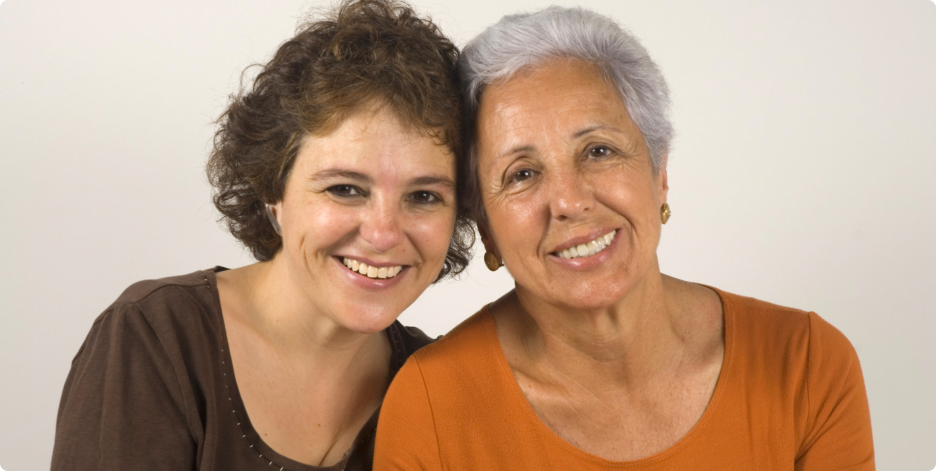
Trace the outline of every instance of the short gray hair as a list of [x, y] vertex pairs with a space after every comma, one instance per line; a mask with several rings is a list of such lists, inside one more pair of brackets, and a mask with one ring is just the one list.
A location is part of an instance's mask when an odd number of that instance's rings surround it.
[[586, 9], [553, 6], [537, 12], [508, 15], [466, 44], [459, 60], [459, 70], [464, 88], [465, 134], [466, 157], [461, 170], [464, 176], [466, 202], [476, 219], [485, 217], [478, 192], [476, 126], [480, 97], [486, 86], [506, 81], [522, 69], [533, 67], [551, 58], [577, 59], [595, 64], [618, 92], [631, 118], [642, 133], [647, 143], [654, 171], [665, 167], [673, 131], [668, 115], [669, 102], [668, 87], [659, 69], [636, 38], [608, 17]]

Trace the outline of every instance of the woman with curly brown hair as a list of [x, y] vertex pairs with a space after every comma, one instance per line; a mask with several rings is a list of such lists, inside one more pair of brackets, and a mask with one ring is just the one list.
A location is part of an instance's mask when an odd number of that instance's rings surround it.
[[72, 365], [61, 399], [52, 464], [54, 470], [121, 469], [262, 470], [370, 469], [377, 413], [389, 382], [411, 353], [430, 341], [422, 332], [401, 326], [395, 318], [433, 282], [466, 267], [473, 231], [457, 198], [456, 151], [459, 147], [458, 52], [435, 25], [394, 0], [346, 1], [326, 17], [304, 25], [295, 37], [284, 43], [248, 89], [237, 95], [222, 116], [207, 171], [215, 192], [214, 201], [232, 234], [248, 247], [259, 263], [232, 270], [219, 268], [132, 285], [96, 321]]

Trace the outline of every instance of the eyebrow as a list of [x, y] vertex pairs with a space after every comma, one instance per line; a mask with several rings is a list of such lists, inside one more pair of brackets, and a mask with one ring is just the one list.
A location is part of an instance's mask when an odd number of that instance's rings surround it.
[[505, 152], [500, 153], [495, 157], [495, 161], [510, 155], [523, 152], [530, 152], [535, 150], [534, 146], [530, 145], [521, 145], [523, 146], [518, 146], [511, 149]]
[[409, 183], [410, 186], [438, 186], [443, 187], [449, 190], [455, 190], [455, 182], [450, 178], [446, 176], [436, 175], [426, 175], [428, 176], [423, 176], [412, 179]]
[[596, 124], [585, 128], [576, 132], [571, 136], [574, 138], [578, 138], [595, 131], [602, 130], [606, 130], [618, 133], [623, 133], [620, 129], [613, 126], [606, 125], [602, 124]]
[[[314, 182], [318, 182], [336, 179], [346, 179], [369, 184], [373, 183], [373, 179], [369, 175], [359, 172], [351, 170], [339, 168], [333, 168], [320, 171], [313, 175], [310, 180]], [[455, 182], [449, 177], [442, 175], [426, 175], [411, 179], [408, 183], [409, 186], [440, 186], [451, 190], [455, 190]]]
[[[572, 134], [572, 138], [576, 139], [595, 131], [602, 130], [606, 130], [618, 133], [623, 133], [620, 129], [616, 127], [602, 124], [596, 124], [582, 129]], [[513, 148], [496, 156], [495, 160], [518, 153], [525, 152], [530, 152], [535, 150], [535, 147], [531, 145], [522, 145]]]
[[372, 179], [366, 174], [346, 169], [337, 168], [333, 168], [320, 171], [310, 177], [311, 181], [316, 182], [338, 178], [358, 181], [364, 183], [372, 183]]

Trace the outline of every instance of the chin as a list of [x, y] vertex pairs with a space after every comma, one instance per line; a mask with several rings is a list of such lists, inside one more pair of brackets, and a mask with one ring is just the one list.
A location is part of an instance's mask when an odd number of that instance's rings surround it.
[[572, 290], [572, 292], [557, 300], [562, 304], [575, 309], [588, 310], [595, 310], [607, 308], [619, 302], [622, 298], [626, 296], [626, 291], [618, 287], [610, 287], [600, 288], [584, 286]]
[[398, 318], [399, 312], [395, 315], [387, 311], [379, 309], [356, 309], [346, 311], [346, 314], [340, 320], [343, 326], [349, 330], [360, 333], [374, 333], [383, 331], [391, 325]]
[[593, 299], [595, 298], [580, 299], [576, 298], [563, 303], [570, 307], [575, 309], [588, 311], [589, 310], [598, 310], [607, 308], [615, 303], [619, 298], [611, 299]]

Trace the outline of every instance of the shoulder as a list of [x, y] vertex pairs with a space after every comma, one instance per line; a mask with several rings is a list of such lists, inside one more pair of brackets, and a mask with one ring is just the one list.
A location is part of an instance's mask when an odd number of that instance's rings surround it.
[[139, 281], [129, 286], [115, 301], [113, 305], [135, 304], [140, 305], [157, 305], [169, 303], [190, 303], [194, 300], [200, 301], [204, 298], [213, 298], [213, 294], [216, 290], [214, 283], [214, 274], [212, 270], [201, 270], [189, 274], [163, 278]]
[[[130, 286], [96, 319], [74, 359], [63, 389], [58, 415], [53, 468], [82, 469], [94, 468], [95, 464], [111, 469], [133, 468], [144, 461], [151, 464], [150, 468], [178, 469], [185, 462], [195, 462], [194, 442], [203, 438], [205, 410], [212, 404], [204, 395], [213, 390], [213, 367], [218, 350], [210, 305], [217, 291], [206, 288], [206, 279], [213, 280], [213, 271], [205, 271], [182, 276], [138, 282]], [[106, 451], [115, 443], [151, 451], [156, 454], [115, 455]], [[160, 452], [168, 449], [174, 452], [168, 454]]]
[[807, 352], [810, 329], [810, 313], [803, 310], [782, 306], [753, 298], [729, 293], [715, 289], [723, 302], [726, 343], [733, 345], [735, 350], [759, 350], [769, 357], [783, 356], [789, 358], [792, 353], [795, 358]]
[[203, 324], [207, 322], [215, 328], [218, 321], [215, 315], [217, 311], [217, 290], [213, 270], [203, 270], [184, 275], [140, 281], [129, 286], [95, 321], [92, 330], [103, 324], [119, 324], [137, 321], [145, 322], [158, 334], [167, 329], [176, 330], [190, 324]]
[[[213, 270], [204, 270], [185, 275], [137, 282], [130, 286], [108, 307], [95, 319], [81, 347], [75, 357], [73, 363], [84, 357], [84, 362], [94, 358], [110, 362], [119, 360], [129, 350], [144, 350], [158, 357], [169, 355], [180, 363], [191, 357], [207, 343], [212, 343], [221, 326], [220, 312], [217, 304]], [[109, 351], [113, 354], [103, 354]]]
[[[748, 385], [761, 384], [772, 389], [780, 388], [805, 405], [810, 401], [805, 395], [813, 395], [822, 390], [828, 391], [840, 387], [837, 382], [851, 375], [853, 380], [861, 375], [856, 351], [845, 335], [816, 313], [777, 305], [748, 297], [717, 291], [722, 298], [725, 309], [726, 362], [731, 370], [741, 374]], [[776, 384], [777, 378], [784, 378], [780, 385]]]
[[780, 306], [751, 298], [719, 292], [725, 303], [726, 345], [732, 343], [729, 362], [737, 389], [760, 390], [762, 394], [748, 394], [748, 401], [757, 396], [762, 411], [773, 410], [776, 426], [789, 427], [794, 438], [797, 469], [873, 469], [874, 456], [869, 411], [863, 376], [856, 351], [845, 335], [816, 313]]
[[486, 393], [500, 388], [503, 382], [499, 373], [507, 365], [502, 356], [498, 357], [499, 347], [492, 317], [486, 309], [482, 309], [436, 342], [422, 348], [410, 357], [394, 379], [387, 397], [393, 403], [394, 393], [411, 398], [418, 394], [423, 395], [428, 403], [434, 403], [434, 413], [441, 417], [466, 405], [490, 396]]
[[493, 347], [497, 341], [493, 320], [489, 312], [485, 308], [464, 321], [439, 340], [420, 349], [411, 355], [394, 380], [392, 387], [404, 387], [401, 383], [415, 383], [407, 388], [415, 386], [436, 390], [440, 388], [445, 391], [456, 390], [465, 387], [477, 378], [487, 375], [496, 360], [496, 352]]
[[[205, 288], [206, 279], [213, 280], [213, 272], [205, 271], [182, 276], [137, 282], [130, 286], [106, 309], [96, 318], [72, 363], [72, 369], [66, 384], [66, 395], [70, 387], [85, 388], [102, 388], [115, 378], [122, 378], [121, 382], [130, 384], [129, 378], [159, 378], [166, 384], [176, 384], [186, 363], [201, 358], [200, 348], [195, 344], [211, 343], [215, 330], [209, 305], [214, 292]], [[180, 392], [175, 386], [170, 391], [175, 395]]]
[[727, 368], [728, 376], [736, 381], [731, 384], [771, 392], [786, 401], [794, 400], [805, 391], [810, 347], [810, 316], [808, 312], [778, 305], [752, 298], [716, 290], [723, 302], [725, 355], [722, 368]]
[[840, 331], [816, 313], [799, 309], [777, 305], [769, 302], [716, 290], [723, 301], [725, 309], [726, 329], [729, 323], [740, 338], [735, 340], [745, 340], [763, 345], [765, 349], [778, 348], [783, 344], [797, 347], [805, 352], [821, 347], [826, 350], [846, 353], [855, 351], [850, 342]]
[[402, 422], [408, 423], [413, 419], [407, 418], [418, 411], [432, 411], [425, 416], [426, 423], [437, 424], [452, 424], [466, 410], [496, 409], [500, 407], [499, 398], [513, 377], [503, 373], [507, 367], [502, 355], [498, 358], [499, 348], [493, 319], [486, 307], [467, 319], [438, 341], [424, 347], [412, 355], [394, 379], [387, 393], [380, 420], [383, 425], [385, 410]]
[[219, 349], [220, 311], [215, 307], [217, 295], [213, 270], [205, 270], [186, 275], [138, 282], [127, 288], [94, 322], [72, 363], [72, 369], [66, 382], [66, 397], [71, 387], [93, 392], [108, 385], [108, 381], [119, 381], [126, 388], [145, 388], [160, 381], [168, 386], [167, 391], [177, 403], [184, 404], [183, 396], [190, 397], [192, 392], [187, 383], [209, 378]]
[[393, 326], [393, 330], [398, 334], [399, 340], [402, 344], [403, 349], [409, 356], [423, 347], [436, 341], [436, 339], [431, 338], [420, 329], [412, 326], [405, 326], [396, 321]]
[[421, 349], [413, 355], [414, 360], [418, 362], [421, 368], [425, 373], [436, 372], [451, 372], [456, 370], [452, 365], [458, 365], [472, 369], [478, 365], [487, 363], [487, 359], [494, 356], [495, 352], [493, 348], [496, 342], [496, 336], [493, 319], [486, 306], [464, 321], [436, 342]]
[[739, 323], [753, 323], [771, 327], [777, 327], [786, 329], [800, 330], [808, 327], [808, 312], [800, 309], [782, 306], [750, 297], [738, 295], [715, 289], [721, 298], [726, 312], [733, 312]]

